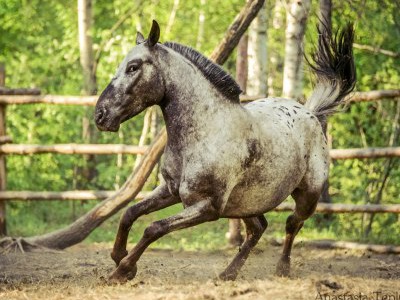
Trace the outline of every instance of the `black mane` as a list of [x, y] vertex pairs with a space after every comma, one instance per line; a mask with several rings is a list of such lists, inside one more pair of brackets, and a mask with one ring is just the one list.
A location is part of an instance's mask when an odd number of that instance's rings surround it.
[[182, 45], [177, 43], [171, 42], [165, 42], [164, 45], [180, 54], [190, 61], [200, 70], [207, 80], [215, 86], [217, 90], [221, 92], [224, 96], [233, 102], [240, 102], [239, 97], [242, 91], [239, 86], [231, 76], [224, 70], [218, 65], [214, 63], [200, 53], [190, 47]]

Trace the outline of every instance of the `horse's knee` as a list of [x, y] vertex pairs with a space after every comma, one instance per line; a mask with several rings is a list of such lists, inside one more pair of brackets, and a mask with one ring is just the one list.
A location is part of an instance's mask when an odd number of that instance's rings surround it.
[[295, 212], [295, 216], [301, 220], [301, 221], [305, 221], [307, 219], [311, 216], [312, 216], [315, 211], [321, 193], [318, 189], [318, 191], [312, 190], [313, 191], [307, 190], [296, 190], [292, 195], [295, 201], [296, 205]]
[[151, 239], [158, 238], [166, 234], [168, 229], [166, 224], [162, 221], [158, 221], [154, 222], [144, 230], [143, 238], [147, 239]]

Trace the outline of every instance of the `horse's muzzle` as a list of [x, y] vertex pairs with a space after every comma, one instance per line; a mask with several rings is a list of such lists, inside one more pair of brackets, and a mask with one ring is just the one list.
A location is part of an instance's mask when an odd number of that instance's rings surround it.
[[112, 121], [108, 116], [107, 118], [107, 111], [105, 108], [101, 107], [96, 107], [95, 116], [94, 118], [96, 123], [97, 128], [101, 131], [107, 131], [116, 132], [118, 131], [120, 126], [120, 122], [116, 120]]

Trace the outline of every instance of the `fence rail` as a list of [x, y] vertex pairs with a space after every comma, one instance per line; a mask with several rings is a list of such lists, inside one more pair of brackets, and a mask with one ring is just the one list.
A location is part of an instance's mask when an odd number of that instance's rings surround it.
[[396, 157], [400, 157], [400, 147], [386, 147], [382, 148], [364, 148], [342, 149], [330, 149], [330, 157], [335, 160], [348, 159], [364, 159], [373, 158]]
[[[43, 145], [21, 144], [5, 144], [0, 146], [0, 154], [5, 155], [25, 155], [50, 153], [65, 154], [93, 154], [97, 155], [120, 154], [143, 155], [147, 150], [149, 146], [136, 146], [120, 144], [65, 144]], [[388, 147], [384, 148], [364, 148], [342, 149], [334, 149], [330, 150], [330, 157], [335, 160], [350, 159], [365, 159], [389, 157], [400, 157], [400, 147]]]
[[[96, 103], [99, 96], [74, 96], [52, 95], [0, 95], [0, 104], [8, 105], [13, 104], [44, 104], [67, 105], [94, 106]], [[347, 103], [356, 102], [373, 101], [396, 98], [400, 97], [400, 90], [376, 90], [372, 91], [351, 93], [346, 99]], [[242, 102], [248, 102], [267, 97], [264, 95], [257, 95], [253, 96], [245, 95], [241, 95], [240, 98]]]
[[[37, 191], [0, 191], [0, 200], [7, 201], [36, 201], [40, 200], [44, 201], [55, 200], [103, 200], [113, 195], [118, 191], [81, 191], [78, 190], [74, 191], [63, 191], [59, 192]], [[400, 214], [400, 205], [395, 204], [389, 205], [377, 205], [371, 204], [365, 205], [343, 204], [336, 204], [318, 203], [316, 210], [318, 212], [327, 214], [340, 213], [391, 213]], [[284, 202], [274, 209], [276, 211], [294, 211], [294, 204]], [[139, 201], [149, 194], [148, 192], [141, 192], [134, 198]]]
[[65, 144], [43, 145], [21, 144], [5, 144], [0, 146], [0, 154], [26, 155], [33, 154], [57, 153], [60, 154], [95, 154], [99, 155], [112, 154], [144, 154], [148, 147], [146, 146], [136, 146], [120, 144]]
[[[77, 190], [72, 191], [58, 191], [60, 192], [52, 191], [0, 191], [0, 200], [7, 201], [26, 201], [49, 200], [101, 200], [105, 199], [113, 195], [118, 191], [111, 191]], [[135, 199], [139, 200], [143, 198], [149, 193], [143, 192], [136, 195]]]

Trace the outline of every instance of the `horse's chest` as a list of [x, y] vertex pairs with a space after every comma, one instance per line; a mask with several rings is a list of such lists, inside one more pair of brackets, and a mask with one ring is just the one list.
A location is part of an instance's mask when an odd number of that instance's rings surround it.
[[219, 207], [227, 187], [228, 176], [229, 172], [224, 168], [223, 160], [216, 162], [214, 156], [214, 161], [211, 161], [209, 155], [204, 153], [207, 151], [186, 151], [181, 157], [173, 153], [169, 152], [165, 157], [164, 165], [162, 169], [162, 174], [165, 180], [171, 194], [180, 197], [185, 206], [189, 206], [198, 200], [209, 199], [213, 199], [214, 205]]
[[179, 196], [179, 190], [181, 178], [181, 173], [179, 169], [171, 163], [166, 162], [162, 168], [161, 173], [166, 183], [171, 194], [175, 196]]

